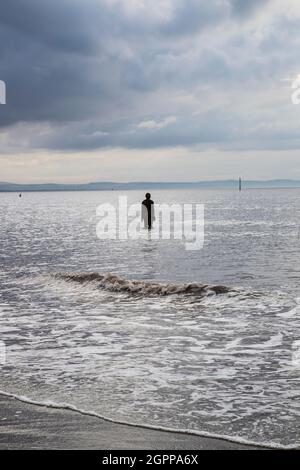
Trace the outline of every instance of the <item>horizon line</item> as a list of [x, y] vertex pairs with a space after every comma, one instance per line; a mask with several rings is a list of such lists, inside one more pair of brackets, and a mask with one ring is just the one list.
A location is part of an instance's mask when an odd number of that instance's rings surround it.
[[[45, 182], [22, 182], [4, 181], [0, 181], [0, 185], [34, 186], [39, 185], [48, 185], [71, 186], [80, 186], [100, 184], [132, 185], [139, 184], [164, 184], [168, 185], [173, 184], [186, 184], [213, 183], [231, 183], [239, 181], [239, 176], [235, 178], [219, 179], [193, 180], [191, 181], [179, 181], [181, 180], [172, 181], [162, 180], [164, 181], [150, 180], [149, 181], [143, 180], [131, 181], [103, 180], [83, 182], [53, 182], [49, 181]], [[265, 183], [280, 182], [299, 183], [300, 185], [300, 179], [284, 178], [258, 179], [245, 179], [241, 178], [241, 181], [245, 183]]]

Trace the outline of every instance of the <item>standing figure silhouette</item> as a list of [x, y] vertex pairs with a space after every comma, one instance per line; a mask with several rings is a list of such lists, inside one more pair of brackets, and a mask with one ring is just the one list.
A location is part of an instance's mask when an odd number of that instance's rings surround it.
[[146, 192], [145, 197], [146, 199], [143, 200], [142, 205], [142, 220], [144, 223], [144, 227], [149, 229], [149, 231], [152, 227], [152, 224], [155, 219], [154, 212], [154, 203], [152, 199], [151, 201], [151, 194]]

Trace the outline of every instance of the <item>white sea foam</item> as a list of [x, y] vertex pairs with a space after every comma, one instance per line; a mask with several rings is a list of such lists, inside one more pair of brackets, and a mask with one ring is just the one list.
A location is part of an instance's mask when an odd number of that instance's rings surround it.
[[224, 435], [225, 434], [217, 434], [199, 430], [179, 429], [155, 425], [137, 423], [121, 420], [116, 420], [100, 414], [91, 410], [84, 410], [68, 403], [58, 403], [50, 400], [40, 401], [34, 400], [28, 397], [5, 392], [5, 391], [0, 390], [0, 395], [15, 399], [21, 402], [28, 403], [28, 404], [42, 407], [67, 410], [73, 411], [88, 416], [92, 416], [115, 424], [126, 425], [132, 427], [137, 427], [145, 429], [161, 431], [173, 433], [178, 433], [190, 435], [195, 435], [200, 437], [213, 438], [250, 446], [254, 446], [263, 448], [267, 448], [289, 450], [295, 450], [300, 448], [299, 445], [288, 445], [284, 446], [273, 442], [255, 442], [241, 437]]
[[298, 314], [300, 309], [299, 310], [299, 306], [290, 310], [280, 313], [277, 314], [278, 317], [287, 318], [291, 318]]

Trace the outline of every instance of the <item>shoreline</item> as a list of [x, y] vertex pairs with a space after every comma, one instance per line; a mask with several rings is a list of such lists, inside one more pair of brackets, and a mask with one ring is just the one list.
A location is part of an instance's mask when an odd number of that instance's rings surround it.
[[39, 449], [66, 449], [73, 450], [77, 449], [96, 450], [235, 450], [253, 450], [262, 448], [251, 445], [241, 444], [221, 439], [167, 431], [148, 429], [110, 422], [98, 417], [83, 415], [75, 411], [48, 407], [24, 402], [12, 397], [0, 395], [0, 449], [14, 450]]

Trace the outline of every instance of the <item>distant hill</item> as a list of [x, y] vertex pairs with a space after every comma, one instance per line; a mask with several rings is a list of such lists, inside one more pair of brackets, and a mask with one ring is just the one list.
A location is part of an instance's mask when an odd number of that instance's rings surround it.
[[[238, 189], [238, 180], [216, 180], [214, 181], [180, 182], [130, 182], [126, 183], [110, 182], [98, 182], [83, 184], [58, 184], [52, 183], [30, 184], [21, 184], [4, 182], [0, 182], [0, 192], [14, 192], [37, 191], [93, 191], [116, 190], [131, 190], [170, 189]], [[276, 179], [278, 180], [242, 180], [242, 187], [250, 189], [253, 188], [295, 188], [300, 187], [300, 180]]]

